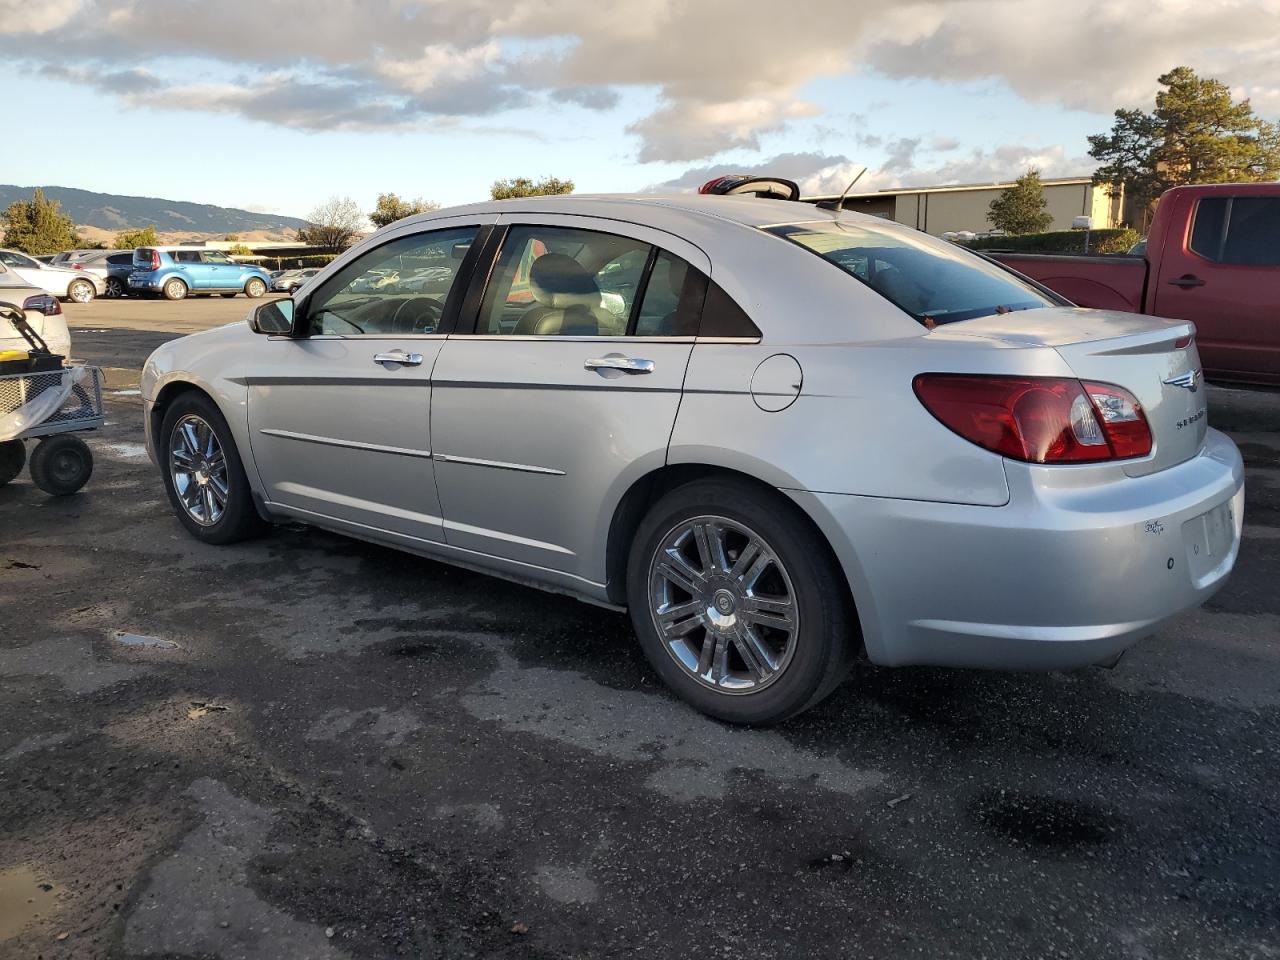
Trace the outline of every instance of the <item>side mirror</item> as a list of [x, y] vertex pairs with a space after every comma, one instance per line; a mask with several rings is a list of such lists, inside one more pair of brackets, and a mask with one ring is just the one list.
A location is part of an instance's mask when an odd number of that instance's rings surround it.
[[286, 336], [292, 335], [295, 321], [295, 303], [290, 299], [280, 299], [261, 304], [254, 309], [250, 319], [250, 326], [255, 333], [263, 335]]

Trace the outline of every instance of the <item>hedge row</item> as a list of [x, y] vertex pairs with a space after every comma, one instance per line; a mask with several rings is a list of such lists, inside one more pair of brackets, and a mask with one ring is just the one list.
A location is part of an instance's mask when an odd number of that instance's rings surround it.
[[[970, 248], [984, 250], [1007, 250], [1025, 252], [1060, 253], [1085, 253], [1085, 232], [1078, 230], [979, 238], [961, 242]], [[1127, 228], [1094, 230], [1089, 233], [1089, 253], [1125, 253], [1142, 238], [1137, 231]]]

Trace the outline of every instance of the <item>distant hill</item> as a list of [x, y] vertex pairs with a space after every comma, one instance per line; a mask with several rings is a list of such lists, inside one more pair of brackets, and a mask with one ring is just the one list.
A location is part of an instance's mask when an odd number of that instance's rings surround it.
[[[77, 224], [112, 232], [154, 225], [159, 233], [220, 234], [292, 234], [305, 222], [297, 218], [210, 205], [155, 198], [115, 195], [57, 186], [43, 186], [46, 198], [60, 202], [64, 212]], [[35, 188], [0, 184], [0, 211], [17, 200], [29, 200]]]

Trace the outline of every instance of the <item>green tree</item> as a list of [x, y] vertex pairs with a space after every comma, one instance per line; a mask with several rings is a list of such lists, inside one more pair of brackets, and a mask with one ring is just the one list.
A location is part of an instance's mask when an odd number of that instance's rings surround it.
[[298, 238], [300, 242], [317, 247], [328, 252], [339, 253], [346, 249], [367, 224], [367, 218], [352, 198], [334, 196], [314, 209], [308, 217], [308, 225], [298, 230]]
[[1053, 224], [1053, 216], [1046, 211], [1047, 203], [1039, 171], [1035, 169], [1030, 169], [990, 203], [987, 220], [996, 228], [1011, 234], [1040, 233]]
[[231, 242], [238, 242], [242, 238], [237, 234], [228, 234], [224, 236], [224, 241]]
[[536, 196], [559, 195], [572, 193], [575, 184], [570, 180], [561, 180], [555, 177], [546, 177], [536, 182], [528, 178], [521, 177], [495, 181], [491, 188], [491, 198], [497, 200]]
[[411, 216], [439, 209], [440, 204], [419, 197], [411, 201], [402, 199], [396, 193], [383, 193], [379, 194], [375, 210], [369, 214], [369, 219], [377, 229]]
[[1109, 185], [1114, 192], [1121, 185], [1146, 207], [1165, 190], [1181, 184], [1263, 181], [1280, 177], [1280, 128], [1254, 115], [1249, 99], [1234, 102], [1226, 85], [1214, 78], [1201, 78], [1190, 67], [1178, 67], [1158, 78], [1161, 89], [1156, 95], [1154, 112], [1117, 109], [1111, 133], [1089, 136], [1090, 155], [1102, 163], [1094, 175], [1094, 183]]
[[62, 213], [59, 202], [46, 199], [41, 189], [36, 189], [30, 201], [16, 201], [9, 206], [5, 214], [5, 226], [2, 243], [6, 247], [18, 249], [35, 256], [51, 254], [78, 247], [82, 240], [75, 232], [75, 225], [71, 218]]
[[136, 230], [122, 232], [117, 235], [113, 243], [113, 249], [133, 249], [139, 247], [147, 247], [156, 245], [158, 241], [157, 233], [154, 225], [149, 225], [144, 228]]
[[227, 251], [229, 256], [253, 256], [253, 251], [248, 245], [238, 242]]

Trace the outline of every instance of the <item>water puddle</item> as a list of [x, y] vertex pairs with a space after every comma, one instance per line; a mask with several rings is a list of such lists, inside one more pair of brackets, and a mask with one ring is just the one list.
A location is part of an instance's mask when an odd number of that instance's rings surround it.
[[116, 631], [113, 635], [114, 640], [123, 645], [133, 647], [145, 647], [165, 649], [173, 649], [179, 645], [173, 641], [153, 636], [141, 635], [120, 631]]
[[14, 937], [33, 921], [52, 908], [54, 900], [52, 896], [53, 884], [42, 882], [30, 868], [22, 866], [0, 872], [0, 942]]
[[989, 830], [1006, 838], [1026, 845], [1065, 849], [1086, 845], [1102, 844], [1112, 840], [1124, 822], [1092, 804], [1046, 796], [1001, 791], [981, 793], [970, 806], [970, 815]]

